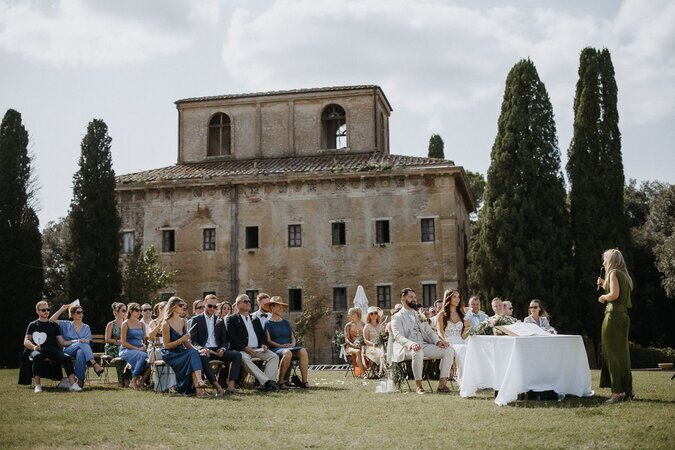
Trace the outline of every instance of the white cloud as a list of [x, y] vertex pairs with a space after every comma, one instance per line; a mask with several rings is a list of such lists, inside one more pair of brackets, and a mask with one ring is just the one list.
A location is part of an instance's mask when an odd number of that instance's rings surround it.
[[62, 0], [54, 4], [45, 5], [41, 2], [0, 2], [0, 47], [6, 51], [20, 54], [37, 61], [59, 66], [67, 65], [108, 66], [145, 61], [151, 57], [174, 54], [189, 47], [191, 43], [190, 39], [170, 31], [161, 31], [142, 22], [90, 9], [80, 0]]
[[499, 104], [507, 72], [520, 58], [531, 57], [548, 89], [557, 114], [564, 122], [570, 120], [580, 52], [585, 46], [608, 47], [612, 53], [620, 89], [620, 106], [623, 123], [639, 123], [672, 115], [675, 108], [675, 61], [672, 44], [675, 40], [675, 2], [626, 0], [614, 17], [603, 18], [579, 13], [572, 7], [563, 12], [564, 4], [531, 8], [514, 6], [485, 8], [451, 5], [446, 2], [430, 0], [412, 2], [401, 0], [379, 1], [277, 0], [267, 9], [256, 12], [239, 8], [233, 14], [223, 50], [224, 63], [233, 78], [252, 90], [321, 86], [339, 84], [375, 83], [381, 85], [390, 97], [396, 99], [394, 107], [425, 115], [430, 123], [441, 123], [448, 113], [469, 112], [481, 106]]

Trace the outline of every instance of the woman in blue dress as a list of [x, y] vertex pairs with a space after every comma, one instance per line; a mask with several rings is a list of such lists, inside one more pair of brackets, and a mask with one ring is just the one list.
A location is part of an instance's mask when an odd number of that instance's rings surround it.
[[[89, 326], [83, 322], [83, 317], [84, 311], [77, 301], [77, 305], [64, 305], [50, 317], [50, 320], [59, 324], [62, 336], [65, 341], [66, 346], [63, 350], [67, 355], [76, 359], [75, 364], [75, 374], [78, 380], [78, 384], [83, 388], [88, 364], [93, 366], [95, 373], [99, 376], [105, 371], [95, 360], [90, 343], [92, 339], [92, 334]], [[66, 309], [72, 321], [68, 320], [59, 320], [59, 318]]]
[[147, 358], [147, 334], [145, 330], [145, 324], [139, 320], [141, 313], [141, 308], [139, 304], [132, 302], [127, 305], [127, 319], [123, 322], [121, 330], [121, 345], [119, 355], [124, 361], [131, 365], [132, 371], [132, 379], [129, 387], [136, 390], [140, 390], [150, 374]]
[[203, 397], [209, 396], [204, 390], [205, 384], [202, 379], [202, 364], [199, 353], [190, 343], [190, 335], [187, 331], [185, 317], [187, 310], [187, 305], [180, 297], [172, 297], [164, 309], [164, 322], [162, 326], [162, 334], [164, 342], [164, 346], [161, 351], [163, 360], [172, 368], [175, 374], [177, 391], [182, 394], [192, 394], [196, 392], [196, 396]]
[[309, 388], [308, 377], [308, 355], [306, 349], [296, 345], [296, 340], [290, 322], [282, 318], [281, 314], [288, 305], [282, 302], [280, 296], [273, 296], [268, 304], [272, 315], [265, 325], [265, 330], [269, 348], [279, 356], [280, 364], [278, 382], [279, 389], [287, 389], [291, 385], [286, 379], [286, 375], [293, 359], [297, 359], [300, 368], [302, 381], [301, 387], [305, 388]]

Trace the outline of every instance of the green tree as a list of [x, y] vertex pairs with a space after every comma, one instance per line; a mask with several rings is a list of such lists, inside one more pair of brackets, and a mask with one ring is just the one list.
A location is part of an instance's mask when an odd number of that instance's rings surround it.
[[585, 332], [593, 341], [598, 342], [603, 309], [598, 303], [595, 282], [601, 263], [602, 252], [609, 248], [628, 249], [629, 236], [624, 214], [624, 177], [621, 150], [621, 137], [618, 124], [617, 89], [610, 53], [606, 48], [601, 51], [586, 47], [580, 54], [579, 76], [574, 103], [574, 127], [573, 136], [568, 152], [567, 172], [571, 187], [569, 198], [573, 247], [573, 260], [576, 284], [576, 298], [580, 301], [579, 310], [586, 312], [581, 315]]
[[315, 361], [317, 360], [317, 356], [319, 340], [318, 341], [317, 332], [320, 328], [320, 324], [326, 317], [330, 316], [332, 312], [325, 297], [308, 296], [303, 302], [302, 314], [296, 318], [293, 328], [297, 340], [303, 344]]
[[11, 311], [11, 319], [6, 321], [0, 329], [0, 338], [4, 344], [0, 348], [0, 367], [7, 366], [14, 367], [18, 365], [24, 333], [28, 322], [35, 318], [34, 305], [40, 300], [43, 283], [39, 222], [32, 205], [34, 194], [34, 182], [31, 176], [31, 158], [28, 152], [28, 134], [22, 122], [21, 113], [9, 108], [0, 125], [0, 299]]
[[476, 210], [479, 210], [483, 203], [484, 197], [484, 192], [487, 184], [485, 179], [483, 175], [478, 172], [466, 171], [466, 176], [469, 186], [472, 195], [476, 206]]
[[68, 217], [54, 221], [50, 221], [47, 225], [42, 234], [42, 257], [45, 280], [43, 292], [44, 297], [57, 304], [62, 304], [67, 302], [66, 277], [67, 264], [68, 256], [67, 251], [69, 238]]
[[438, 158], [443, 159], [445, 158], [444, 153], [444, 143], [440, 135], [436, 134], [432, 134], [429, 141], [428, 152], [428, 158]]
[[70, 299], [79, 298], [87, 313], [88, 322], [94, 332], [102, 331], [107, 321], [110, 304], [119, 299], [121, 288], [121, 278], [119, 266], [120, 242], [119, 238], [120, 220], [116, 206], [115, 187], [115, 174], [113, 169], [110, 149], [112, 140], [108, 135], [107, 125], [102, 120], [96, 119], [89, 123], [86, 134], [82, 141], [79, 168], [74, 176], [69, 227], [70, 236], [68, 269], [67, 273], [68, 291]]
[[144, 303], [149, 302], [154, 303], [153, 294], [159, 289], [164, 287], [171, 281], [176, 272], [170, 272], [164, 269], [158, 262], [157, 252], [153, 245], [142, 251], [139, 244], [134, 249], [133, 253], [127, 256], [125, 263], [123, 274], [123, 289], [122, 298], [125, 303], [132, 302]]
[[675, 185], [670, 185], [659, 193], [650, 206], [650, 212], [645, 224], [646, 232], [650, 234], [653, 244], [654, 253], [656, 261], [656, 267], [662, 275], [662, 286], [669, 298], [675, 298]]
[[527, 303], [534, 298], [542, 299], [553, 316], [554, 324], [560, 330], [569, 331], [574, 328], [573, 319], [579, 312], [570, 306], [571, 300], [568, 289], [571, 274], [569, 269], [570, 245], [566, 196], [551, 102], [533, 63], [529, 60], [521, 60], [512, 68], [507, 77], [497, 134], [492, 150], [479, 226], [478, 236], [473, 240], [470, 256], [469, 280], [475, 291], [485, 300], [498, 296], [513, 301], [516, 315], [525, 316]]

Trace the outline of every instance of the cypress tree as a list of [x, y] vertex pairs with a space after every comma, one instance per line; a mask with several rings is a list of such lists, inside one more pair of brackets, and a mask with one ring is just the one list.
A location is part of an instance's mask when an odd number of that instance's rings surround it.
[[487, 301], [496, 296], [514, 302], [514, 314], [521, 317], [527, 314], [527, 303], [534, 298], [542, 300], [553, 317], [553, 325], [561, 330], [570, 330], [570, 316], [578, 313], [571, 307], [567, 288], [570, 280], [569, 260], [570, 244], [565, 191], [551, 101], [533, 63], [528, 59], [516, 63], [507, 76], [497, 135], [492, 150], [483, 204], [478, 225], [479, 234], [472, 244], [469, 278], [474, 290]]
[[432, 134], [429, 141], [428, 152], [428, 158], [437, 158], [444, 159], [444, 143], [440, 135], [436, 134]]
[[577, 281], [575, 298], [579, 299], [584, 331], [592, 341], [598, 342], [604, 307], [598, 303], [595, 282], [602, 262], [601, 257], [603, 251], [609, 248], [622, 248], [627, 258], [628, 230], [624, 215], [624, 177], [621, 152], [621, 138], [618, 124], [617, 89], [610, 53], [606, 48], [601, 51], [586, 47], [581, 53], [574, 104], [574, 133], [568, 152], [567, 172], [571, 187], [570, 194], [570, 209], [574, 273]]
[[0, 127], [0, 299], [11, 312], [11, 320], [6, 320], [0, 330], [0, 338], [4, 344], [0, 348], [0, 366], [17, 367], [19, 360], [23, 338], [28, 322], [35, 318], [34, 305], [41, 297], [43, 281], [39, 224], [36, 214], [30, 205], [33, 197], [31, 174], [31, 159], [28, 153], [28, 134], [22, 123], [21, 113], [11, 109], [6, 112]]
[[121, 287], [121, 278], [119, 264], [120, 243], [119, 239], [120, 219], [116, 204], [115, 189], [115, 174], [113, 169], [110, 149], [111, 143], [106, 123], [98, 118], [89, 123], [86, 134], [82, 141], [79, 168], [74, 176], [69, 225], [70, 236], [67, 281], [70, 301], [79, 298], [83, 306], [87, 311], [87, 320], [94, 333], [102, 331], [109, 316], [110, 304], [119, 299]]

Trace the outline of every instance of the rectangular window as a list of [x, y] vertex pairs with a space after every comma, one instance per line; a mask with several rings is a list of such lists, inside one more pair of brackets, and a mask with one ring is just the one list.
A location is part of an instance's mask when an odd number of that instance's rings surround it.
[[380, 308], [385, 309], [391, 309], [391, 286], [377, 286], [377, 304]]
[[344, 287], [334, 287], [333, 290], [333, 311], [342, 311], [347, 310], [347, 289]]
[[436, 299], [436, 284], [423, 284], [423, 306], [428, 307], [433, 305]]
[[257, 226], [247, 226], [245, 232], [245, 249], [255, 249], [259, 248], [259, 232]]
[[389, 220], [376, 220], [376, 243], [379, 244], [389, 243], [390, 241]]
[[427, 218], [425, 219], [421, 219], [421, 241], [424, 242], [435, 241], [435, 223], [433, 218]]
[[212, 251], [216, 249], [216, 228], [208, 228], [203, 230], [203, 251]]
[[302, 289], [296, 288], [290, 288], [289, 291], [289, 311], [302, 311]]
[[123, 232], [122, 235], [122, 253], [133, 253], [134, 249], [134, 232], [132, 231], [130, 232]]
[[258, 290], [246, 290], [245, 292], [251, 301], [251, 310], [252, 312], [256, 304], [256, 299], [259, 292]]
[[336, 222], [331, 224], [332, 234], [332, 245], [346, 245], [346, 230], [344, 222]]
[[175, 252], [175, 230], [163, 230], [162, 235], [162, 252], [166, 253], [169, 252]]
[[288, 225], [288, 247], [302, 247], [302, 240], [301, 225]]

